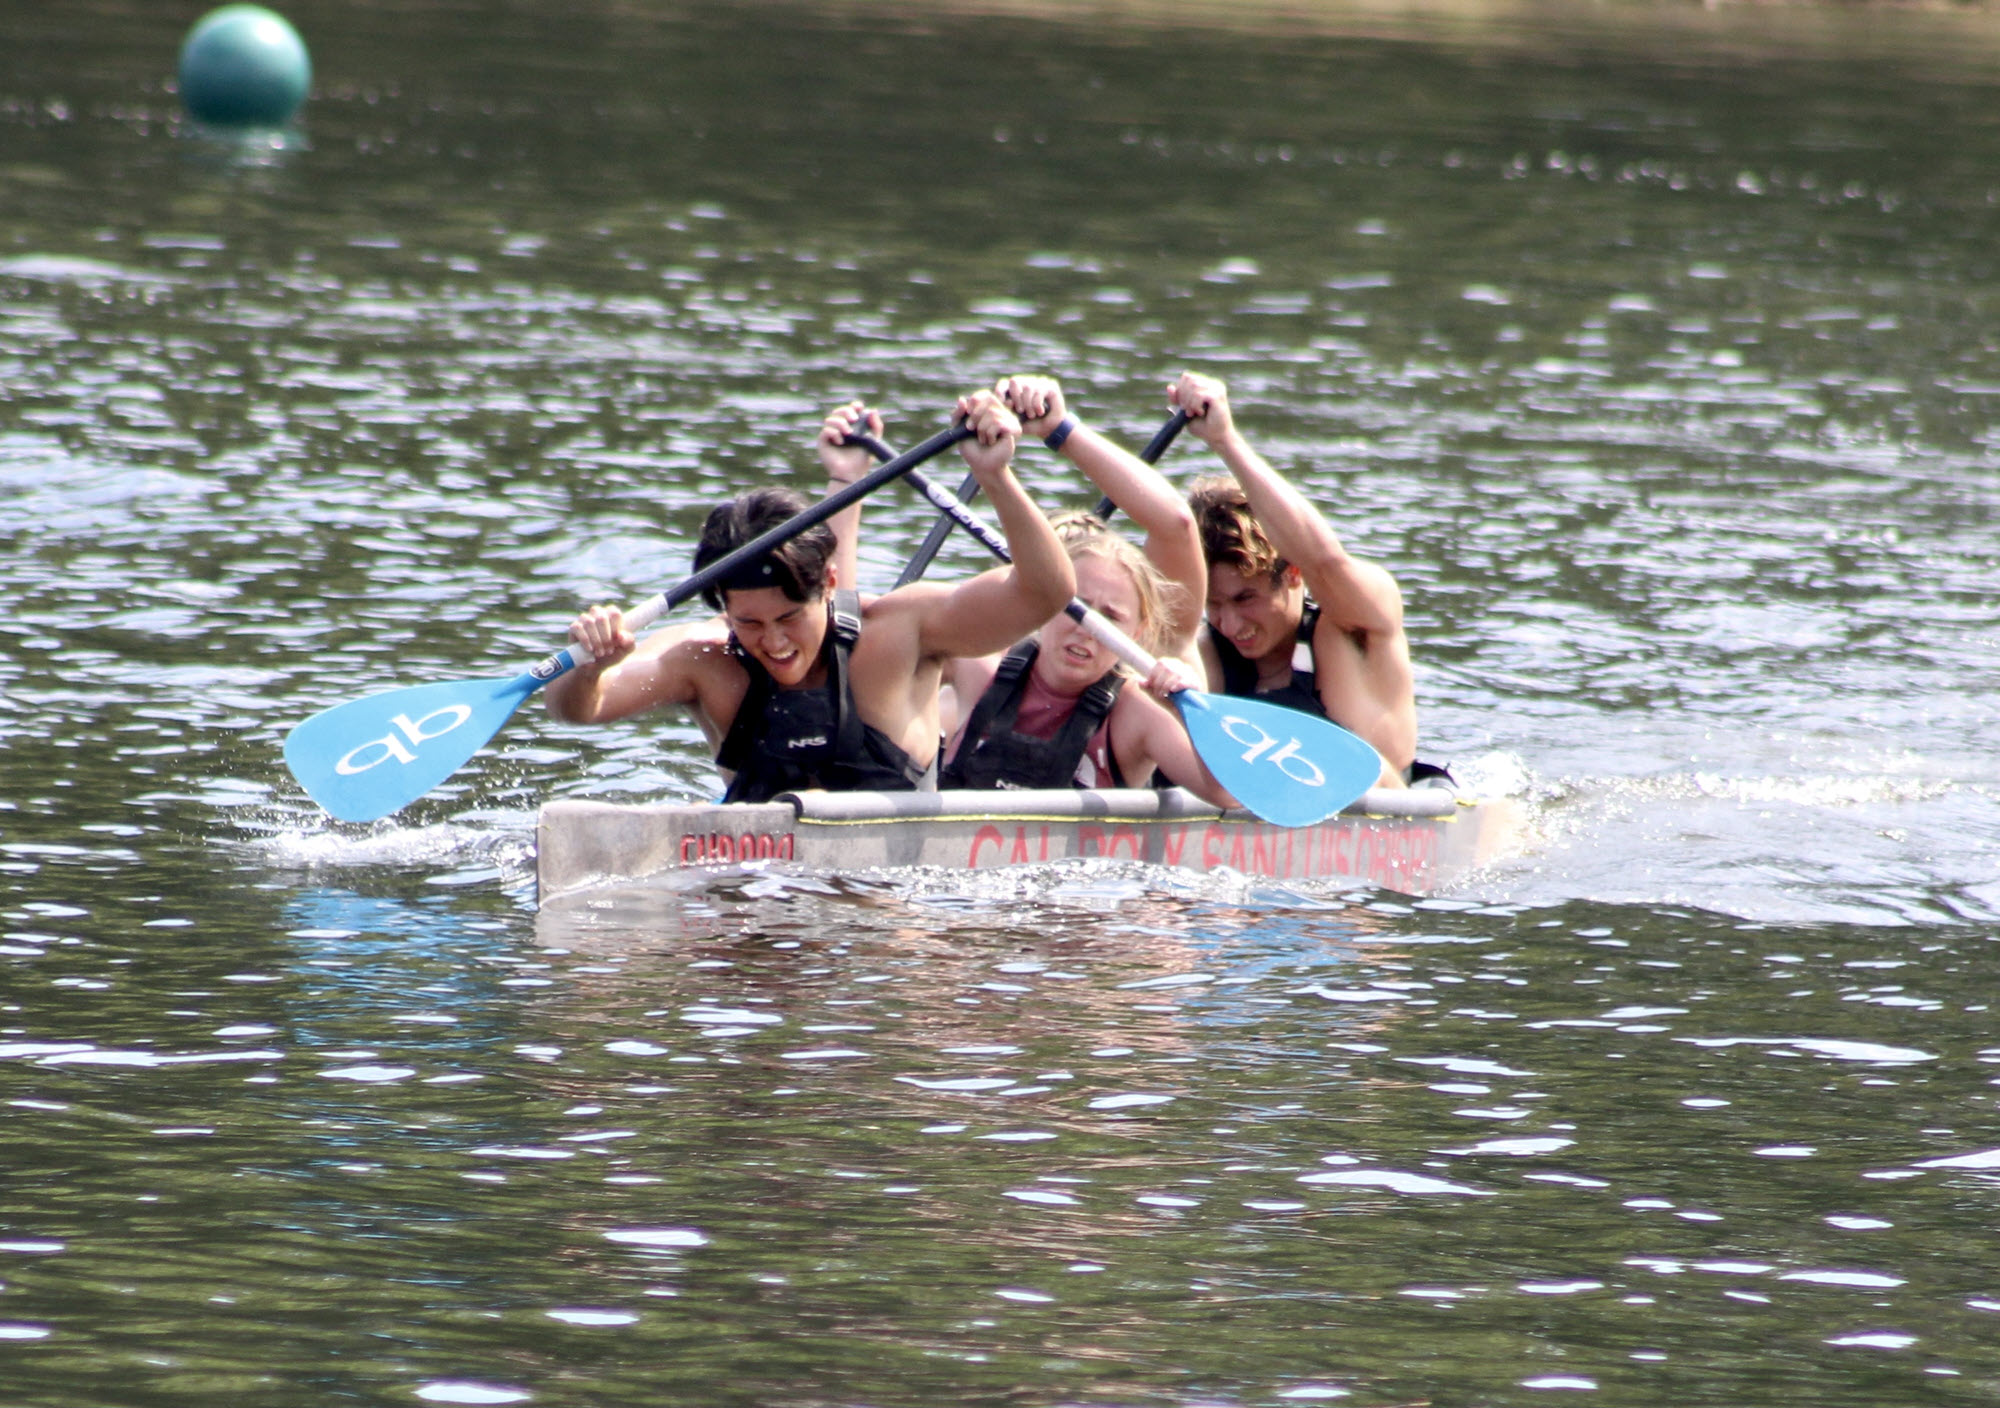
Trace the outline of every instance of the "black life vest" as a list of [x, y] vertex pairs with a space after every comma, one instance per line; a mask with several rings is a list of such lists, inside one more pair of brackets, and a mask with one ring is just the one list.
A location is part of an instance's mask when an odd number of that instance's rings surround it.
[[1274, 690], [1258, 691], [1258, 666], [1239, 652], [1221, 633], [1211, 629], [1208, 634], [1220, 661], [1223, 677], [1223, 694], [1254, 699], [1299, 710], [1324, 718], [1329, 716], [1318, 691], [1312, 641], [1321, 610], [1316, 603], [1306, 602], [1296, 634], [1290, 682]]
[[877, 729], [863, 722], [855, 707], [849, 674], [850, 656], [861, 632], [859, 597], [854, 591], [836, 590], [829, 603], [829, 627], [822, 653], [828, 671], [823, 688], [780, 689], [760, 663], [731, 638], [731, 652], [750, 676], [750, 686], [717, 753], [716, 765], [735, 774], [722, 800], [729, 802], [767, 801], [783, 792], [801, 789], [905, 791], [935, 789], [936, 758], [926, 768], [914, 765], [905, 751]]
[[[1031, 638], [1012, 649], [1000, 660], [993, 681], [976, 702], [968, 718], [958, 752], [941, 774], [940, 785], [949, 788], [1001, 788], [1036, 789], [1081, 786], [1076, 776], [1089, 742], [1111, 712], [1125, 679], [1114, 669], [1081, 693], [1074, 710], [1051, 738], [1035, 737], [1015, 731], [1013, 726], [1026, 693], [1029, 675], [1038, 652], [1038, 643]], [[1114, 755], [1107, 748], [1114, 787], [1126, 786]]]

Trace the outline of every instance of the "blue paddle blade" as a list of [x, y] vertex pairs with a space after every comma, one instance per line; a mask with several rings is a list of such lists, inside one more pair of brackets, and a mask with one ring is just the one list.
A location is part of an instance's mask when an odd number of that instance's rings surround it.
[[415, 801], [457, 771], [504, 724], [522, 701], [546, 680], [531, 671], [516, 677], [448, 682], [393, 690], [328, 708], [297, 724], [286, 737], [283, 755], [294, 776], [312, 799], [341, 821], [368, 822], [384, 817]]
[[1173, 695], [1193, 746], [1216, 780], [1247, 809], [1266, 822], [1287, 827], [1311, 825], [1337, 813], [1367, 792], [1379, 779], [1384, 762], [1373, 747], [1349, 731], [1316, 716], [1254, 699], [1189, 690]]

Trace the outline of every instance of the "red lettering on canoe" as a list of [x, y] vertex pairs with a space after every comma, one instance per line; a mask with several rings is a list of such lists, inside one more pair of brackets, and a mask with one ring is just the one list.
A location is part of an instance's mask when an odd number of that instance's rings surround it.
[[718, 833], [684, 835], [680, 847], [681, 864], [721, 864], [753, 860], [791, 860], [794, 854], [794, 838], [791, 832], [738, 834]]
[[1262, 876], [1271, 877], [1276, 875], [1276, 834], [1270, 827], [1259, 827], [1252, 837], [1251, 856], [1251, 872]]
[[1354, 874], [1354, 849], [1356, 836], [1355, 827], [1344, 826], [1334, 835], [1331, 860], [1324, 873], [1346, 875]]
[[983, 845], [991, 844], [997, 852], [1004, 849], [1004, 838], [999, 829], [990, 823], [979, 828], [972, 840], [968, 855], [968, 868], [977, 868], [981, 866], [980, 852]]
[[1211, 823], [1205, 829], [1203, 837], [1202, 855], [1203, 869], [1212, 869], [1222, 863], [1223, 846], [1225, 833], [1219, 824]]

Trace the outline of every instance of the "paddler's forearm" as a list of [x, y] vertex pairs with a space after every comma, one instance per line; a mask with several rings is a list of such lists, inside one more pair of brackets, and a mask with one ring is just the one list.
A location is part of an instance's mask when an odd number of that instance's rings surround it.
[[601, 667], [587, 664], [570, 671], [549, 684], [543, 691], [545, 710], [556, 721], [573, 724], [597, 723], [603, 697]]
[[1144, 552], [1149, 561], [1178, 592], [1180, 600], [1171, 604], [1161, 640], [1169, 653], [1186, 657], [1192, 656], [1207, 586], [1207, 567], [1197, 523], [1186, 499], [1151, 465], [1082, 421], [1077, 421], [1058, 452], [1068, 459], [1145, 533]]
[[1303, 494], [1270, 465], [1234, 428], [1213, 447], [1238, 482], [1260, 527], [1280, 555], [1310, 576], [1314, 564], [1339, 562], [1347, 557], [1346, 550], [1323, 515]]
[[[858, 547], [862, 518], [862, 501], [857, 500], [851, 507], [826, 520], [835, 537], [836, 548], [833, 560], [837, 585], [843, 588], [858, 589], [859, 558]], [[854, 482], [854, 478], [829, 473], [825, 496], [830, 496]]]
[[983, 475], [980, 482], [996, 515], [1013, 559], [1012, 571], [1013, 587], [1022, 599], [1025, 614], [1034, 617], [1028, 629], [1034, 630], [1064, 607], [1076, 590], [1073, 564], [1045, 515], [1030, 499], [1010, 468], [996, 475]]
[[1192, 513], [1186, 502], [1156, 469], [1088, 424], [1078, 419], [1057, 453], [1070, 460], [1113, 503], [1152, 538], [1171, 538], [1184, 533], [1198, 547]]

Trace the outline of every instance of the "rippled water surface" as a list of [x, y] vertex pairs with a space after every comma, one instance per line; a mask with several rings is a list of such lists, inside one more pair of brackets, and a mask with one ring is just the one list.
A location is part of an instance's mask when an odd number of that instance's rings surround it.
[[[1120, 7], [1113, 19], [921, 6], [293, 4], [318, 80], [297, 132], [248, 146], [184, 131], [169, 80], [187, 15], [122, 1], [0, 4], [0, 1403], [1072, 1404], [1991, 1403], [2000, 1390], [1992, 992], [2000, 976], [1995, 445], [2000, 33], [1978, 16], [1502, 11], [1412, 18], [1327, 9]], [[550, 796], [709, 796], [713, 776], [684, 720], [562, 729], [529, 706], [446, 788], [374, 828], [332, 825], [289, 782], [278, 742], [306, 712], [386, 685], [510, 673], [551, 647], [580, 603], [645, 596], [686, 572], [693, 528], [715, 497], [767, 479], [814, 487], [810, 434], [827, 405], [860, 394], [913, 443], [965, 388], [1014, 369], [1055, 371], [1094, 421], [1140, 442], [1183, 365], [1227, 376], [1247, 430], [1407, 592], [1427, 754], [1530, 810], [1525, 848], [1447, 895], [1424, 898], [1086, 865], [982, 875], [723, 873], [611, 907], [535, 915], [531, 824]], [[912, 495], [871, 501], [863, 576], [886, 584], [928, 526]], [[1035, 447], [1021, 469], [1049, 506], [1091, 498]], [[1164, 462], [1180, 478], [1205, 467], [1187, 439]]]

